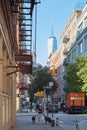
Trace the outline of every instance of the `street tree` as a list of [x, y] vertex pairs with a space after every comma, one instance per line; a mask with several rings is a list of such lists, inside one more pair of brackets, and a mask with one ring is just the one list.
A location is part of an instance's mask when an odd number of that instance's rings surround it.
[[85, 57], [78, 57], [76, 61], [77, 61], [77, 63], [79, 70], [77, 74], [83, 82], [82, 89], [83, 92], [87, 92], [87, 56], [83, 56]]
[[64, 91], [68, 93], [69, 92], [81, 92], [82, 90], [83, 82], [81, 78], [80, 78], [78, 74], [79, 70], [78, 63], [77, 62], [75, 63], [71, 63], [66, 66], [65, 67], [66, 72], [65, 70], [64, 80], [66, 81], [65, 84]]
[[49, 71], [49, 68], [47, 66], [43, 67], [43, 66], [39, 64], [38, 66], [33, 68], [33, 72], [31, 77], [30, 78], [29, 90], [29, 94], [32, 100], [33, 98], [34, 100], [34, 94], [38, 91], [44, 91], [44, 87], [49, 85], [49, 82], [53, 82], [53, 92], [56, 91], [56, 90], [58, 86], [56, 82], [53, 78]]

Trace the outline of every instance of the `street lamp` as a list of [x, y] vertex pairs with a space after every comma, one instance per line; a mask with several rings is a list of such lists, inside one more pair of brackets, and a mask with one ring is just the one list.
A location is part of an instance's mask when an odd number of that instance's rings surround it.
[[46, 105], [46, 87], [44, 87], [44, 113], [45, 115]]

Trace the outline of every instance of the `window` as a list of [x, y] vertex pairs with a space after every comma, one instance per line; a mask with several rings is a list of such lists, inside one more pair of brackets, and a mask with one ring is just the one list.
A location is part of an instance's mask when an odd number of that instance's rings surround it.
[[75, 48], [72, 52], [72, 62], [74, 62], [76, 57], [76, 52]]
[[84, 20], [84, 27], [87, 27], [87, 15], [86, 18]]
[[85, 52], [87, 49], [87, 36], [84, 38], [84, 43], [85, 41], [84, 45], [85, 43]]
[[79, 35], [83, 30], [83, 22], [79, 25], [78, 30]]
[[81, 41], [78, 45], [78, 53], [80, 56], [83, 52], [83, 41]]

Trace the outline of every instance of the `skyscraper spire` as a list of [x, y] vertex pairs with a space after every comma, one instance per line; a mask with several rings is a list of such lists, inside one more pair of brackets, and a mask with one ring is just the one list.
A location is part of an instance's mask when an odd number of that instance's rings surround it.
[[53, 23], [52, 25], [52, 37], [53, 35]]

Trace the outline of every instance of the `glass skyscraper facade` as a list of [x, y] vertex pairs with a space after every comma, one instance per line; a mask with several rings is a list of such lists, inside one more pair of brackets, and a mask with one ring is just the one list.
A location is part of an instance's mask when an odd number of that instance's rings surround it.
[[57, 49], [57, 41], [56, 37], [52, 36], [48, 38], [48, 59], [51, 55], [52, 57], [52, 55]]

